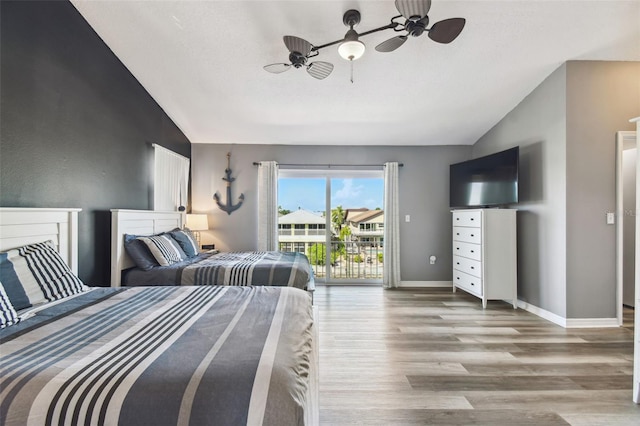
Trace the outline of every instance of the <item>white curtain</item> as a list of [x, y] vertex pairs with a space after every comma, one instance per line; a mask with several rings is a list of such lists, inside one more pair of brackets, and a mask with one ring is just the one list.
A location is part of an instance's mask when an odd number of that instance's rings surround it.
[[277, 198], [278, 176], [278, 164], [274, 161], [264, 161], [259, 163], [258, 168], [258, 251], [275, 251], [278, 247], [278, 215]]
[[384, 172], [384, 214], [385, 216], [383, 252], [384, 265], [383, 272], [383, 286], [386, 288], [395, 288], [399, 286], [400, 282], [400, 259], [399, 226], [400, 221], [399, 212], [399, 196], [398, 169], [399, 167], [397, 162], [386, 162]]
[[154, 143], [154, 210], [159, 211], [177, 211], [178, 207], [187, 205], [190, 160], [185, 157]]

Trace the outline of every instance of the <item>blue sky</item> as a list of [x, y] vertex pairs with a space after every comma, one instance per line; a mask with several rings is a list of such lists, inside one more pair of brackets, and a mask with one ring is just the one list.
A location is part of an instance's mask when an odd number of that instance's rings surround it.
[[[341, 205], [344, 209], [365, 207], [371, 209], [383, 208], [383, 200], [384, 182], [382, 178], [377, 179], [365, 178], [335, 179], [331, 180], [331, 200], [332, 208]], [[325, 211], [325, 178], [280, 178], [278, 190], [278, 205], [285, 209], [294, 210], [301, 208], [315, 212]]]

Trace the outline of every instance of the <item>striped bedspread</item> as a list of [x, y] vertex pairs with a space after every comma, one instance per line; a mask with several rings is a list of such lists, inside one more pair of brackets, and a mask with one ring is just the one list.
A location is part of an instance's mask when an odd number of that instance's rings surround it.
[[294, 288], [203, 286], [199, 287], [137, 287], [126, 289], [98, 289], [41, 312], [0, 332], [0, 425], [82, 424], [137, 425], [302, 425], [308, 416], [312, 318], [310, 295]]
[[268, 252], [236, 252], [220, 253], [204, 259], [186, 267], [182, 270], [180, 282], [183, 285], [228, 285], [232, 286], [253, 285], [278, 286], [289, 286], [307, 290], [312, 275], [312, 271], [307, 257], [302, 253], [290, 252], [266, 251]]

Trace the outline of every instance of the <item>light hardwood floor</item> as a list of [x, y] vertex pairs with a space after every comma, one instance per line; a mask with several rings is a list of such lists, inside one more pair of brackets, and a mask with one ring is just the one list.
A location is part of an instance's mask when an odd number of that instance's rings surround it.
[[430, 289], [385, 291], [379, 287], [318, 286], [314, 298], [319, 309], [320, 339], [320, 419], [322, 425], [360, 424], [365, 425], [436, 424], [461, 425], [640, 425], [640, 407], [632, 402], [633, 342], [633, 310], [626, 310], [624, 327], [600, 329], [566, 329], [503, 302], [491, 301], [484, 311], [479, 300], [460, 291], [454, 294], [448, 289]]

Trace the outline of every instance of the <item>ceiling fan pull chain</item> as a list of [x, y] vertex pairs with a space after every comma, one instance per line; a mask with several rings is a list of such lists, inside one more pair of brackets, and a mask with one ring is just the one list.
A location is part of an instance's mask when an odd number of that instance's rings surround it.
[[353, 85], [354, 80], [353, 82], [353, 60], [350, 60], [350, 80]]

